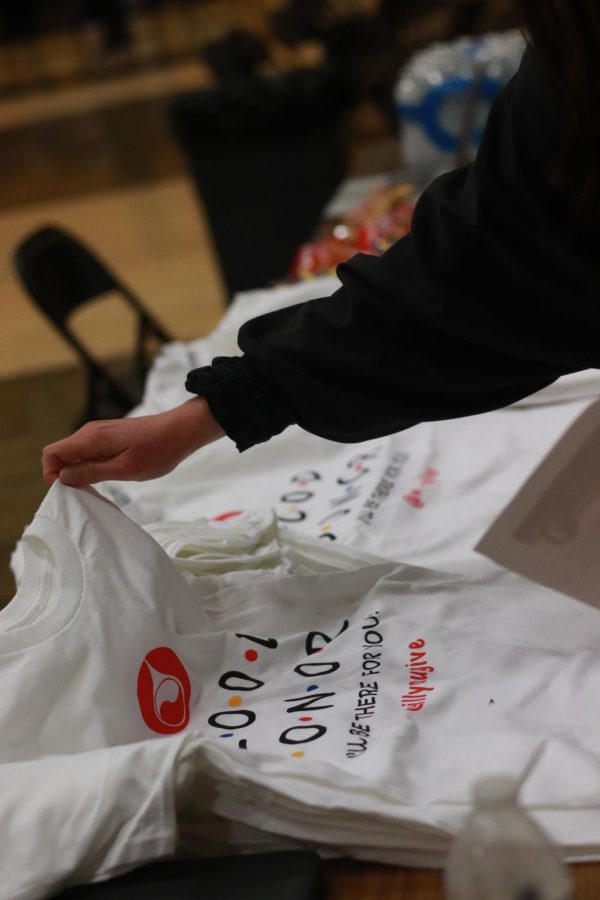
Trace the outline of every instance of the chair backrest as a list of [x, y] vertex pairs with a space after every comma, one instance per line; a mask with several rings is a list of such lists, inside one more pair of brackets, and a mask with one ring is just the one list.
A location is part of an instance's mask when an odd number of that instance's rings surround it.
[[[14, 253], [14, 264], [17, 273], [30, 296], [79, 355], [88, 369], [88, 406], [82, 421], [98, 417], [98, 394], [101, 389], [108, 392], [118, 406], [117, 414], [122, 414], [138, 402], [150, 361], [148, 352], [150, 337], [165, 342], [173, 339], [130, 290], [84, 244], [64, 230], [54, 226], [47, 226], [33, 232], [19, 244]], [[132, 360], [134, 365], [136, 382], [135, 386], [118, 381], [109, 370], [69, 327], [69, 317], [80, 305], [112, 292], [118, 292], [121, 298], [134, 312], [137, 324], [137, 334]]]
[[63, 328], [70, 313], [83, 303], [113, 291], [120, 291], [129, 297], [129, 293], [109, 270], [84, 244], [64, 230], [54, 226], [46, 226], [37, 230], [22, 241], [14, 252], [14, 261], [17, 272], [28, 292], [39, 306], [56, 325]]

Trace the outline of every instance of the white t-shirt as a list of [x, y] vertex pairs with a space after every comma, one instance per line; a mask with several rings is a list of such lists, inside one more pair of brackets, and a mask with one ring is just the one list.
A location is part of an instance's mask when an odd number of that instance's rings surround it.
[[333, 544], [320, 542], [279, 524], [272, 509], [240, 514], [222, 521], [158, 522], [146, 525], [145, 529], [161, 546], [192, 588], [200, 579], [203, 593], [229, 584], [245, 583], [254, 578], [350, 570], [363, 566], [380, 564], [388, 561], [383, 558], [350, 548], [338, 542]]
[[[171, 474], [151, 482], [107, 484], [100, 488], [137, 521], [213, 519], [251, 510], [274, 508], [279, 522], [294, 532], [394, 560], [458, 573], [491, 571], [494, 564], [471, 549], [560, 435], [583, 410], [591, 397], [600, 393], [600, 373], [586, 372], [567, 377], [509, 409], [456, 420], [422, 424], [398, 434], [351, 445], [321, 439], [292, 426], [270, 441], [239, 454], [230, 440], [219, 441], [190, 456]], [[150, 373], [144, 400], [136, 415], [168, 410], [189, 397], [184, 387], [186, 373], [192, 368], [210, 363], [213, 356], [239, 354], [236, 335], [241, 324], [256, 315], [332, 292], [339, 284], [336, 279], [320, 279], [306, 284], [240, 295], [212, 335], [197, 341], [167, 345]]]
[[[0, 764], [0, 808], [3, 824], [0, 845], [0, 897], [4, 900], [34, 900], [49, 896], [65, 886], [118, 875], [126, 869], [175, 852], [177, 841], [176, 807], [174, 785], [180, 771], [183, 778], [185, 750], [191, 739], [186, 734], [128, 745], [26, 761]], [[9, 726], [3, 721], [3, 731]]]
[[[275, 577], [192, 592], [166, 554], [148, 534], [95, 492], [70, 489], [55, 484], [25, 535], [25, 575], [14, 602], [0, 614], [0, 662], [5, 686], [0, 698], [0, 778], [28, 760], [37, 774], [51, 756], [73, 755], [73, 766], [91, 774], [105, 747], [143, 747], [153, 739], [185, 753], [186, 776], [173, 775], [174, 757], [158, 757], [135, 771], [141, 789], [130, 794], [126, 773], [147, 751], [125, 751], [106, 801], [114, 803], [120, 787], [111, 833], [105, 833], [107, 807], [96, 817], [94, 803], [81, 830], [67, 817], [54, 848], [89, 878], [106, 873], [106, 862], [94, 854], [93, 830], [116, 839], [115, 822], [131, 821], [135, 841], [114, 842], [110, 858], [111, 869], [134, 862], [153, 849], [162, 854], [174, 840], [167, 774], [185, 794], [188, 842], [212, 829], [212, 842], [243, 849], [292, 841], [373, 859], [438, 864], [467, 810], [472, 780], [498, 770], [522, 776], [525, 800], [573, 858], [600, 857], [600, 735], [595, 714], [600, 678], [600, 612], [504, 572], [467, 579], [405, 566], [379, 565], [348, 571]], [[34, 870], [40, 829], [27, 833], [24, 825], [37, 806], [24, 777], [20, 782], [29, 810], [3, 840], [2, 852], [10, 868], [11, 843], [20, 841], [19, 861], [29, 853]], [[0, 796], [3, 822], [18, 802], [14, 793]], [[51, 763], [48, 777], [61, 777], [69, 763]], [[215, 836], [213, 815], [234, 823]], [[152, 802], [152, 779], [160, 770], [160, 798]], [[146, 832], [145, 803], [152, 812], [152, 827]], [[61, 803], [58, 789], [42, 803]], [[104, 791], [103, 767], [99, 764], [97, 782]]]

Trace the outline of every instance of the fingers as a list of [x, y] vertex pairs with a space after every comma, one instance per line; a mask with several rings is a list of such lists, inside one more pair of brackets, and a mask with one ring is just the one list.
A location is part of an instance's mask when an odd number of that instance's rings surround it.
[[61, 468], [58, 476], [63, 484], [75, 487], [81, 487], [107, 480], [115, 480], [123, 477], [123, 467], [120, 456], [107, 460], [81, 460], [75, 463]]
[[92, 422], [85, 425], [70, 436], [47, 446], [43, 452], [50, 457], [61, 461], [64, 465], [84, 459], [94, 459], [110, 456], [124, 448], [115, 445], [115, 436], [118, 432], [112, 420], [98, 422]]
[[[42, 468], [44, 481], [50, 486], [59, 476], [64, 481], [61, 474], [66, 467], [73, 467], [78, 470], [76, 474], [68, 473], [66, 477], [81, 478], [81, 484], [89, 484], [102, 479], [96, 477], [100, 460], [107, 460], [122, 451], [124, 447], [117, 444], [112, 421], [88, 423], [69, 437], [44, 447], [42, 455]], [[106, 474], [105, 478], [113, 477]], [[91, 464], [91, 469], [86, 469]], [[75, 482], [65, 481], [70, 484]]]
[[47, 486], [50, 486], [58, 479], [60, 470], [62, 468], [62, 464], [60, 460], [45, 450], [44, 449], [42, 456], [42, 473], [43, 479]]

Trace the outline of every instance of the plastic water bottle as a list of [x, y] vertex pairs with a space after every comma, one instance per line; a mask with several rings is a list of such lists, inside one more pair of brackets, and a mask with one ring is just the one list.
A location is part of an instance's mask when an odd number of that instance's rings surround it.
[[493, 33], [475, 38], [463, 37], [448, 43], [436, 43], [414, 54], [402, 69], [394, 93], [395, 104], [399, 116], [401, 157], [406, 165], [413, 167], [428, 165], [447, 169], [462, 161], [461, 157], [471, 158], [475, 155], [492, 102], [517, 69], [525, 46], [523, 36], [517, 30], [500, 34]]
[[477, 781], [474, 790], [474, 807], [467, 819], [463, 830], [454, 841], [447, 862], [445, 883], [447, 900], [571, 900], [573, 895], [570, 875], [559, 853], [541, 829], [518, 803], [518, 783], [509, 777], [494, 776]]

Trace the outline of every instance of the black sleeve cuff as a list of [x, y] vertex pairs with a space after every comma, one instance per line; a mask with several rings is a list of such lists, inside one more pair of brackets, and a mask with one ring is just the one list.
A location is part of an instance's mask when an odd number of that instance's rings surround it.
[[241, 357], [216, 357], [211, 365], [192, 370], [187, 376], [186, 387], [188, 391], [205, 397], [213, 415], [229, 437], [235, 442], [237, 449], [241, 452], [278, 434], [295, 421], [292, 413], [283, 395], [247, 356]]

